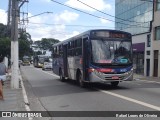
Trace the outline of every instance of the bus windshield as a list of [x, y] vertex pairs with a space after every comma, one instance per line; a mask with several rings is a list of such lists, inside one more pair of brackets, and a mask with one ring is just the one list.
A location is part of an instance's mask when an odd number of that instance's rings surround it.
[[40, 58], [39, 59], [39, 63], [44, 63], [44, 58], [42, 57]]
[[41, 57], [39, 57], [39, 63], [43, 63], [42, 64], [45, 62], [49, 62], [49, 57], [45, 56]]
[[132, 63], [132, 46], [131, 48], [132, 44], [131, 41], [121, 40], [91, 40], [92, 48], [92, 59], [93, 63], [110, 64], [128, 64]]

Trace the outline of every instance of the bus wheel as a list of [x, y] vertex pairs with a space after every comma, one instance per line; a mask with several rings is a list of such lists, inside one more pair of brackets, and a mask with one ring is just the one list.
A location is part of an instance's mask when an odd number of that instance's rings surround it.
[[59, 71], [60, 81], [64, 82], [65, 80], [65, 79], [62, 74], [62, 70]]
[[82, 74], [80, 72], [78, 75], [78, 80], [80, 87], [84, 87], [82, 88], [86, 87], [86, 83], [83, 81]]
[[115, 87], [118, 86], [119, 82], [120, 81], [114, 81], [116, 82], [111, 82], [111, 85]]

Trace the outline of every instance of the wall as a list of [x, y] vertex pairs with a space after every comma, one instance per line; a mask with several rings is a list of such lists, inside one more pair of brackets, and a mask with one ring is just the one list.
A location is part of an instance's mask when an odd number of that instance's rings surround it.
[[159, 50], [158, 61], [158, 77], [160, 77], [160, 40], [155, 40], [155, 27], [160, 26], [160, 10], [158, 11], [154, 11], [154, 20], [152, 26], [152, 45], [151, 43], [152, 47], [151, 45], [152, 49], [152, 53], [151, 51], [152, 55], [151, 54], [152, 58], [151, 61], [151, 65], [150, 68], [151, 66], [151, 71], [150, 76], [153, 76], [154, 69], [153, 71], [154, 65], [154, 50]]

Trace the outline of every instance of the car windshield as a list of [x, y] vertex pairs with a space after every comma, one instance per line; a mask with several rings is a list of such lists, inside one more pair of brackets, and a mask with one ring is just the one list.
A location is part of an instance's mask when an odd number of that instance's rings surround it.
[[122, 41], [114, 40], [93, 40], [91, 41], [92, 45], [92, 57], [93, 63], [97, 63], [110, 64], [127, 64], [132, 63], [132, 52], [131, 43], [132, 45], [131, 41], [127, 41], [121, 40]]

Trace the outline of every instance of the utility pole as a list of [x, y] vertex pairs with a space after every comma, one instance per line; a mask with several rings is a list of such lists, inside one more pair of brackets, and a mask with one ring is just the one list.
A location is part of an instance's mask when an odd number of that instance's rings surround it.
[[11, 32], [11, 69], [12, 73], [11, 80], [11, 87], [17, 89], [19, 88], [19, 69], [18, 64], [19, 56], [18, 52], [19, 54], [18, 50], [19, 46], [18, 48], [18, 25], [19, 15], [18, 0], [12, 0], [12, 17]]
[[[12, 17], [11, 32], [11, 69], [12, 73], [11, 78], [11, 87], [17, 89], [19, 88], [19, 52], [18, 37], [18, 22], [20, 15], [20, 11], [21, 5], [22, 7], [24, 3], [29, 1], [27, 0], [12, 0]], [[19, 7], [19, 2], [21, 2], [20, 6]]]
[[8, 15], [7, 26], [10, 27], [11, 23], [11, 0], [9, 0], [8, 5]]

